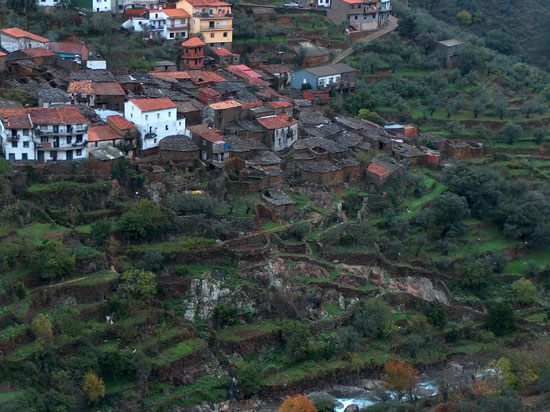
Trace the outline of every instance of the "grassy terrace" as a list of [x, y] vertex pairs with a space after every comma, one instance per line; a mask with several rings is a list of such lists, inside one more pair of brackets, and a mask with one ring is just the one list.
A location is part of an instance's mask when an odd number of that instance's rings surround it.
[[41, 245], [45, 240], [53, 240], [60, 239], [63, 235], [69, 231], [69, 229], [65, 227], [56, 224], [44, 223], [34, 223], [23, 228], [17, 230], [17, 234], [22, 237], [26, 238], [30, 241], [37, 246]]
[[47, 184], [35, 184], [28, 187], [27, 191], [32, 194], [36, 194], [41, 193], [61, 190], [70, 188], [78, 191], [95, 190], [104, 190], [108, 188], [110, 184], [109, 182], [102, 181], [91, 183], [82, 183], [71, 181], [60, 181]]
[[267, 320], [261, 320], [249, 324], [230, 327], [218, 331], [217, 335], [220, 340], [238, 342], [245, 340], [246, 338], [266, 334], [280, 329], [279, 323]]
[[188, 339], [168, 348], [160, 353], [157, 357], [152, 359], [151, 361], [154, 365], [161, 366], [166, 365], [170, 363], [180, 359], [191, 354], [205, 346], [205, 342], [200, 339]]

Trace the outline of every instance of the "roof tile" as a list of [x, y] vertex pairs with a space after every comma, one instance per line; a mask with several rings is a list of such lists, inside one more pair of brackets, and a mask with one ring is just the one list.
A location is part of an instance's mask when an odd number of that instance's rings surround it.
[[298, 123], [299, 121], [286, 114], [283, 113], [276, 116], [269, 116], [256, 119], [260, 124], [266, 128], [271, 130], [278, 129], [291, 126]]
[[136, 99], [130, 100], [133, 104], [137, 106], [142, 112], [161, 110], [173, 108], [177, 108], [176, 104], [167, 98], [160, 98], [158, 99]]
[[40, 42], [45, 43], [49, 42], [49, 39], [39, 36], [21, 29], [14, 27], [2, 30], [2, 34], [3, 33], [16, 38], [29, 38], [36, 41]]

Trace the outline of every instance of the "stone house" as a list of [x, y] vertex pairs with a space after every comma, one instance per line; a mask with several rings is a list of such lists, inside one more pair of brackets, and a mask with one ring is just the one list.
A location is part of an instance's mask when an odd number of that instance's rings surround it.
[[211, 126], [224, 131], [225, 126], [238, 120], [239, 120], [242, 109], [242, 107], [240, 103], [234, 100], [229, 100], [220, 102], [209, 104], [203, 108], [203, 122], [208, 124]]
[[211, 159], [221, 161], [229, 158], [229, 150], [226, 146], [224, 139], [219, 129], [211, 127], [205, 124], [198, 125], [195, 125], [188, 128], [191, 133], [191, 138], [200, 149], [200, 158], [203, 160], [207, 160]]
[[443, 65], [448, 69], [451, 69], [458, 66], [460, 56], [464, 49], [464, 43], [458, 40], [454, 39], [449, 39], [447, 40], [443, 40], [438, 42], [435, 48], [435, 53], [437, 53]]
[[[375, 30], [379, 28], [380, 23], [378, 15], [380, 11], [380, 0], [332, 0], [331, 6], [326, 15], [330, 21], [337, 25], [345, 24], [354, 31], [362, 31]], [[389, 10], [384, 10], [384, 14], [389, 14]], [[387, 7], [389, 7], [389, 0], [387, 3]]]
[[8, 52], [14, 52], [23, 49], [43, 48], [48, 50], [49, 46], [49, 39], [45, 38], [15, 27], [11, 28], [0, 30], [0, 46]]
[[367, 181], [372, 185], [370, 186], [378, 187], [382, 186], [386, 181], [390, 177], [395, 174], [402, 173], [404, 168], [402, 164], [395, 160], [382, 155], [377, 155], [372, 161], [367, 170]]
[[288, 115], [283, 113], [283, 114], [276, 115], [258, 118], [257, 121], [266, 131], [266, 139], [265, 143], [275, 152], [284, 150], [292, 146], [298, 140], [298, 120], [295, 119]]
[[289, 214], [293, 212], [294, 210], [295, 203], [290, 196], [289, 196], [281, 190], [277, 189], [267, 189], [262, 195], [262, 199], [266, 205], [274, 211], [278, 217], [281, 217]]
[[178, 163], [194, 164], [194, 162], [200, 158], [200, 147], [188, 136], [177, 135], [175, 136], [168, 136], [161, 141], [159, 145], [159, 153], [162, 158]]
[[338, 89], [346, 91], [351, 91], [355, 90], [355, 80], [357, 70], [347, 64], [341, 63], [333, 64], [300, 70], [292, 73], [290, 84], [292, 88], [300, 89], [305, 85], [313, 90], [325, 90]]
[[70, 83], [67, 92], [71, 95], [73, 104], [82, 103], [87, 105], [92, 108], [105, 109], [117, 111], [122, 111], [126, 98], [126, 94], [124, 90], [118, 82], [95, 82], [92, 80], [75, 80]]

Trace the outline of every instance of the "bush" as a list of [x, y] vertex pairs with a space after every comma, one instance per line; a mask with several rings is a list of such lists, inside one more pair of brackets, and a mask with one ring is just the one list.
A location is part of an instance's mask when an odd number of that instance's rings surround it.
[[294, 238], [299, 241], [303, 241], [307, 235], [308, 235], [311, 230], [311, 226], [309, 224], [305, 223], [294, 223], [289, 229], [289, 234]]
[[96, 246], [100, 247], [104, 245], [106, 240], [111, 236], [112, 230], [111, 222], [107, 220], [99, 220], [92, 225], [91, 237], [93, 241]]
[[446, 309], [444, 304], [438, 300], [435, 300], [428, 303], [425, 307], [424, 312], [429, 323], [433, 326], [442, 329], [444, 328], [447, 322], [446, 313]]
[[512, 283], [511, 288], [514, 294], [515, 298], [520, 304], [525, 305], [531, 304], [535, 301], [537, 292], [535, 287], [529, 279], [522, 278]]
[[195, 214], [211, 214], [213, 210], [213, 203], [212, 199], [207, 196], [202, 195], [198, 195], [179, 193], [170, 197], [169, 202], [173, 207], [176, 212], [186, 215]]
[[128, 241], [150, 240], [158, 237], [167, 231], [170, 223], [169, 219], [164, 213], [160, 207], [147, 200], [143, 200], [138, 203], [129, 211], [123, 214], [118, 221], [118, 229], [124, 238]]
[[263, 366], [258, 362], [246, 362], [235, 362], [235, 370], [238, 382], [247, 395], [257, 394], [261, 389], [263, 378]]
[[309, 342], [311, 335], [307, 325], [297, 321], [287, 321], [282, 328], [282, 339], [285, 344], [285, 348], [288, 356], [292, 362], [305, 359], [310, 352]]
[[163, 269], [164, 265], [164, 256], [160, 252], [153, 250], [147, 250], [136, 264], [136, 269], [141, 269], [154, 272], [157, 272]]
[[502, 336], [514, 332], [517, 327], [517, 321], [511, 304], [504, 302], [498, 302], [489, 310], [489, 314], [486, 321], [486, 325], [488, 329], [498, 336]]
[[40, 251], [36, 262], [38, 271], [43, 279], [53, 279], [72, 275], [75, 270], [75, 259], [74, 255], [69, 254], [68, 248], [59, 242], [53, 241], [47, 241], [42, 247]]
[[310, 399], [317, 409], [318, 412], [333, 412], [335, 408], [339, 402], [332, 396], [327, 393], [317, 393], [310, 395]]
[[137, 269], [133, 269], [122, 274], [120, 286], [123, 292], [130, 296], [143, 300], [151, 299], [156, 295], [157, 287], [155, 279], [155, 274], [149, 271]]
[[391, 309], [388, 304], [381, 299], [371, 299], [356, 306], [355, 312], [352, 318], [352, 323], [353, 327], [357, 332], [362, 334], [366, 337], [373, 339], [381, 338], [384, 335], [391, 325]]
[[238, 317], [239, 313], [237, 308], [219, 303], [213, 310], [213, 316], [216, 322], [220, 326], [227, 326], [234, 325], [240, 322]]

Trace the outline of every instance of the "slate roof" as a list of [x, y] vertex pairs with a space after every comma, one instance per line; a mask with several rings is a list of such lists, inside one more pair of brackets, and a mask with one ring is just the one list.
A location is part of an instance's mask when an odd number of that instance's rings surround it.
[[301, 124], [304, 125], [316, 125], [329, 123], [330, 121], [329, 119], [322, 115], [322, 113], [318, 112], [306, 111], [304, 111], [300, 113], [299, 118]]
[[256, 154], [249, 159], [250, 162], [260, 165], [265, 166], [278, 165], [281, 163], [281, 159], [274, 153], [270, 151], [264, 151], [264, 152]]
[[266, 202], [276, 206], [294, 205], [295, 203], [290, 196], [281, 190], [275, 189], [269, 189], [262, 195], [262, 199]]
[[277, 74], [286, 74], [292, 72], [292, 69], [288, 66], [280, 64], [260, 64], [259, 67], [262, 70], [266, 72], [274, 75]]
[[119, 158], [124, 157], [124, 155], [119, 149], [112, 146], [107, 146], [103, 147], [93, 148], [88, 151], [89, 156], [99, 160], [105, 161], [112, 160]]
[[319, 149], [325, 150], [331, 153], [342, 153], [346, 151], [346, 148], [340, 144], [332, 140], [327, 139], [320, 137], [308, 137], [310, 138], [299, 139], [294, 145], [294, 151], [321, 148]]
[[303, 127], [304, 132], [309, 136], [331, 138], [343, 132], [344, 130], [343, 128], [331, 122], [332, 123], [321, 124], [312, 126], [308, 125]]
[[336, 136], [334, 139], [336, 142], [348, 148], [352, 148], [357, 146], [363, 141], [362, 137], [354, 133], [349, 133], [351, 132], [344, 131]]
[[340, 169], [336, 164], [328, 160], [319, 162], [315, 161], [306, 161], [298, 162], [298, 167], [303, 170], [308, 172], [315, 173], [322, 173], [320, 174], [328, 173], [336, 171]]
[[317, 77], [321, 77], [335, 75], [345, 73], [354, 72], [357, 70], [352, 67], [346, 64], [342, 63], [335, 64], [327, 65], [304, 69]]
[[159, 149], [165, 151], [190, 152], [201, 150], [189, 137], [181, 135], [175, 135], [166, 137], [160, 141], [159, 145]]
[[393, 151], [394, 152], [406, 158], [407, 158], [423, 157], [427, 155], [422, 151], [408, 144], [405, 143], [401, 145], [394, 145], [392, 149]]
[[397, 171], [403, 167], [403, 165], [394, 159], [381, 155], [378, 155], [372, 159], [372, 163], [382, 167], [387, 170], [391, 173], [393, 173]]
[[69, 94], [64, 91], [63, 90], [49, 87], [44, 87], [37, 90], [38, 98], [44, 102], [50, 103], [65, 102], [70, 102], [71, 98]]
[[266, 146], [262, 143], [258, 141], [251, 139], [247, 139], [235, 136], [228, 136], [223, 139], [229, 147], [231, 152], [238, 152], [242, 153], [257, 150], [265, 150]]
[[77, 70], [79, 71], [74, 71], [70, 73], [70, 81], [78, 80], [76, 81], [83, 80], [92, 80], [95, 82], [112, 82], [116, 81], [115, 77], [110, 71], [106, 70]]

